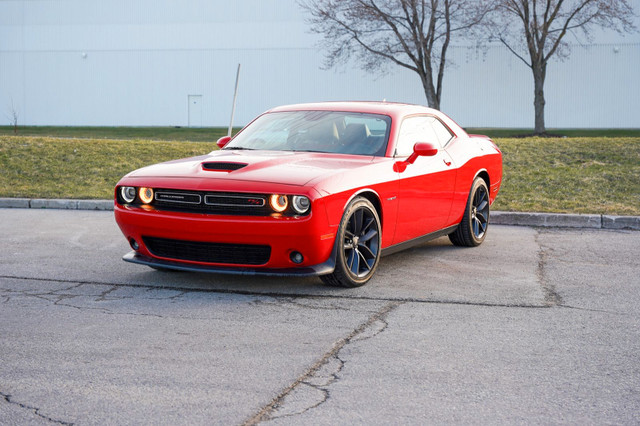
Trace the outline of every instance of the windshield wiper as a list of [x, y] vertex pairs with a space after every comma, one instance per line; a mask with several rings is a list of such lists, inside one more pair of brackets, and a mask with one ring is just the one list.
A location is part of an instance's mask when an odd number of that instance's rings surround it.
[[224, 149], [228, 150], [255, 150], [255, 148], [242, 147], [238, 147], [234, 146], [232, 147], [228, 147]]

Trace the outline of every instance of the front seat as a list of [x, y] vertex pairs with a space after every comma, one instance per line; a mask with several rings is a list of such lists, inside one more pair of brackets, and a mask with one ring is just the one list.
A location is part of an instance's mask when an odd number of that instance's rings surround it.
[[341, 141], [344, 147], [342, 151], [343, 153], [352, 154], [363, 154], [368, 155], [373, 153], [369, 152], [371, 147], [368, 146], [368, 140], [371, 135], [370, 131], [366, 125], [362, 123], [349, 123], [346, 127]]

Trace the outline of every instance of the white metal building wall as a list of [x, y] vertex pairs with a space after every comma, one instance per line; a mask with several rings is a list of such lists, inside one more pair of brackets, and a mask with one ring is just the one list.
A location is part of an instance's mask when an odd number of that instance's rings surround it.
[[[584, 46], [572, 46], [570, 58], [563, 60], [554, 60], [548, 65], [545, 93], [546, 102], [545, 115], [547, 128], [640, 128], [640, 43], [627, 44], [619, 43]], [[520, 60], [500, 44], [481, 50], [471, 47], [452, 47], [449, 56], [453, 63], [445, 75], [442, 109], [460, 120], [466, 127], [533, 127], [534, 116], [533, 97], [533, 79], [530, 69]]]
[[[0, 0], [0, 123], [13, 102], [21, 124], [50, 125], [189, 126], [189, 96], [200, 95], [201, 120], [190, 123], [209, 126], [228, 125], [237, 63], [242, 65], [236, 124], [246, 124], [253, 116], [273, 106], [289, 103], [329, 100], [382, 100], [423, 103], [425, 98], [417, 75], [394, 67], [384, 76], [373, 76], [351, 66], [335, 70], [322, 70], [323, 53], [316, 48], [316, 39], [307, 32], [303, 14], [293, 0], [244, 0], [233, 2], [217, 0]], [[640, 127], [640, 85], [636, 70], [640, 69], [640, 42], [574, 47], [569, 60], [550, 64], [546, 86], [548, 127]], [[529, 69], [501, 45], [484, 48], [452, 47], [449, 54], [452, 64], [446, 73], [442, 109], [464, 126], [533, 127], [532, 80]]]

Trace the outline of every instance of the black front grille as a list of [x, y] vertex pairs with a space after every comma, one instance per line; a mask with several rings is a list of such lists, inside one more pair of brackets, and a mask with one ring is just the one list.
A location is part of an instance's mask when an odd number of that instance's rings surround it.
[[213, 206], [238, 207], [263, 207], [266, 205], [266, 201], [265, 197], [256, 196], [252, 197], [242, 196], [216, 195], [205, 195], [205, 204]]
[[155, 200], [159, 202], [167, 202], [171, 203], [195, 205], [200, 204], [202, 200], [202, 196], [199, 194], [193, 194], [182, 192], [160, 191], [155, 192]]
[[152, 255], [164, 258], [191, 261], [211, 263], [218, 263], [242, 265], [263, 265], [267, 263], [270, 257], [271, 251], [271, 247], [266, 245], [254, 245], [200, 242], [177, 240], [143, 236], [143, 240], [147, 248]]
[[156, 209], [163, 210], [224, 215], [261, 216], [269, 216], [273, 211], [269, 208], [266, 195], [262, 194], [232, 193], [175, 190], [165, 189], [157, 189], [155, 195], [155, 199], [152, 205]]

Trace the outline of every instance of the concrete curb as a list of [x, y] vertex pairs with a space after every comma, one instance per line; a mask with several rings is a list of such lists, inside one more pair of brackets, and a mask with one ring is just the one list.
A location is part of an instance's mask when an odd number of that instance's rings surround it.
[[0, 208], [21, 208], [44, 209], [88, 210], [97, 210], [104, 211], [113, 210], [113, 200], [83, 200], [61, 199], [37, 199], [15, 198], [0, 198]]
[[[605, 229], [621, 230], [625, 229], [632, 230], [640, 230], [640, 216], [622, 216], [587, 214], [530, 213], [514, 212], [491, 211], [491, 223], [498, 225], [545, 227], [570, 228]], [[80, 200], [56, 199], [0, 198], [0, 208], [62, 209], [73, 210], [88, 210], [109, 211], [113, 210], [113, 200]]]
[[548, 227], [575, 228], [604, 229], [623, 230], [621, 229], [640, 230], [640, 216], [620, 216], [588, 214], [569, 214], [547, 213], [535, 213], [513, 212], [491, 211], [491, 224], [504, 225]]

